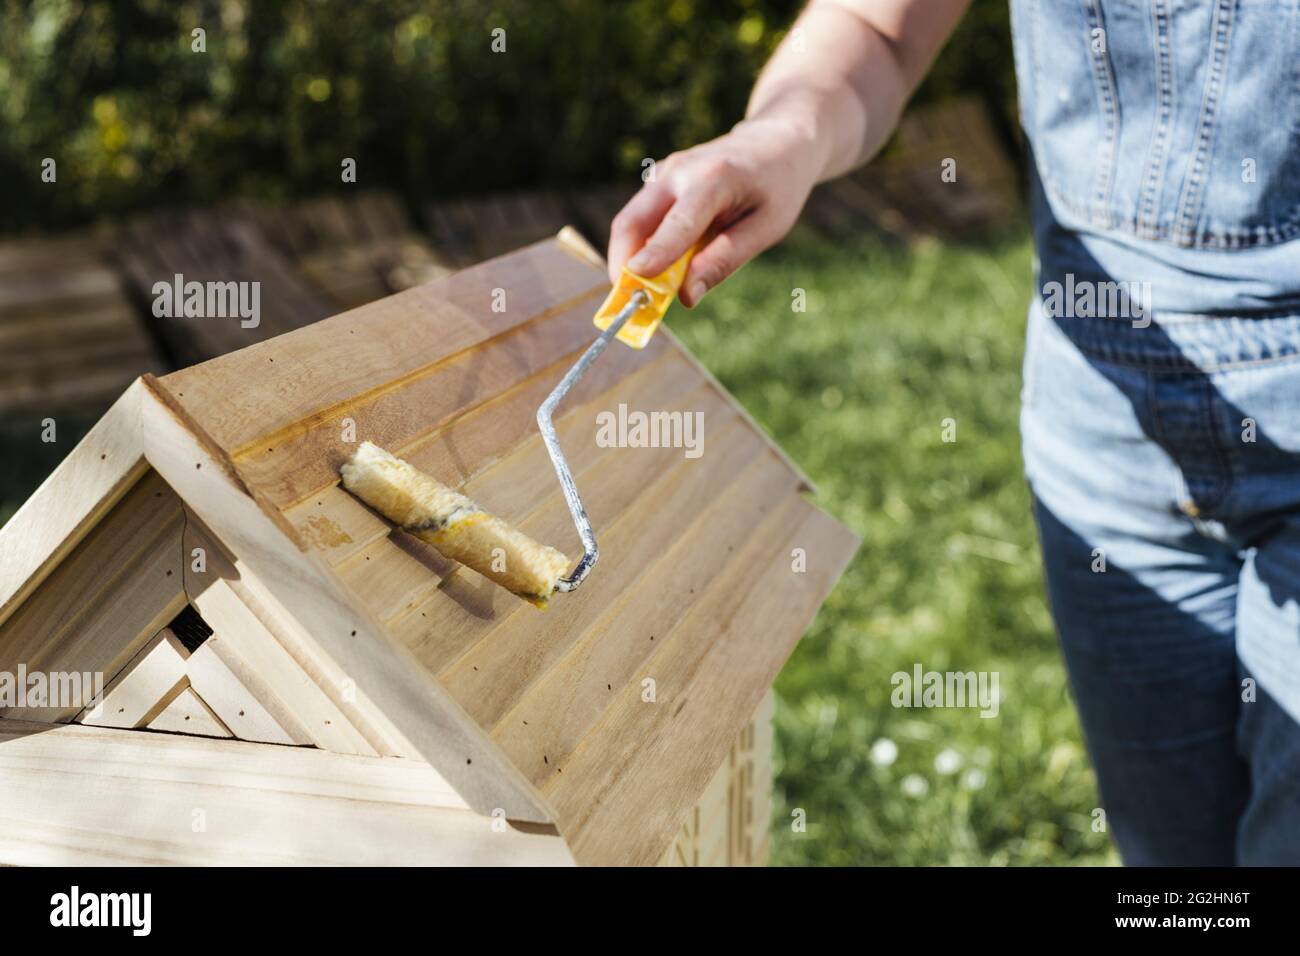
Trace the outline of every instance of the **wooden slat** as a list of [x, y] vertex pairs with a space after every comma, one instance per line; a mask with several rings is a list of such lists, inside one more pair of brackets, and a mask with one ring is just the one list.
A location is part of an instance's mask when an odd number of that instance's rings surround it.
[[[465, 413], [439, 429], [394, 452], [443, 483], [456, 488], [538, 434], [535, 412], [580, 353], [567, 355], [537, 375]], [[669, 351], [661, 340], [654, 340], [645, 350], [615, 349], [607, 351], [574, 386], [553, 418], [562, 438], [571, 422], [586, 420], [589, 431], [594, 431], [594, 415], [610, 402], [631, 401], [630, 393], [648, 380], [670, 375], [687, 390], [696, 383], [683, 380], [676, 365], [668, 362]], [[678, 393], [661, 390], [657, 393], [672, 397]]]
[[[106, 684], [184, 605], [181, 559], [182, 517], [178, 498], [152, 473], [136, 485], [59, 566], [0, 629], [0, 663], [12, 671], [20, 662], [30, 670], [103, 673]], [[9, 716], [46, 720], [68, 720], [83, 708], [84, 702], [74, 707], [28, 708], [9, 712]]]
[[775, 693], [769, 689], [758, 709], [751, 724], [751, 745], [749, 753], [750, 766], [752, 774], [750, 817], [747, 824], [747, 830], [751, 844], [749, 858], [742, 862], [751, 866], [767, 866], [772, 809], [772, 794], [774, 782], [772, 759], [773, 735], [773, 720], [775, 708]]
[[337, 565], [388, 534], [391, 527], [338, 485], [324, 489], [287, 511], [286, 516], [298, 530], [303, 539], [318, 551], [333, 565]]
[[66, 725], [58, 728], [0, 719], [0, 862], [29, 865], [145, 864], [184, 865], [572, 865], [563, 841], [550, 832], [527, 832], [512, 827], [496, 828], [492, 819], [444, 804], [455, 797], [425, 763], [410, 760], [342, 755], [320, 750]]
[[149, 730], [205, 737], [230, 738], [234, 735], [196, 693], [192, 687], [187, 687], [178, 695], [147, 725]]
[[[535, 609], [476, 575], [458, 573], [422, 608], [417, 630], [402, 627], [400, 637], [426, 667], [439, 673], [514, 615], [522, 614], [526, 623], [515, 626], [538, 628]], [[593, 525], [604, 539], [618, 533], [613, 523], [637, 500], [657, 500], [652, 483], [663, 489], [673, 488], [690, 464], [679, 449], [614, 449], [588, 459], [583, 449], [595, 449], [594, 428], [585, 441], [566, 446]], [[530, 446], [519, 451], [466, 486], [470, 495], [492, 507], [535, 539], [572, 551], [575, 534], [571, 518], [544, 453]], [[612, 577], [605, 565], [584, 584], [583, 590], [553, 603], [545, 621], [548, 630], [559, 628], [576, 601], [584, 605], [593, 599], [580, 596], [606, 587], [598, 582]], [[711, 437], [725, 435], [727, 423], [736, 418], [720, 400], [706, 416]], [[706, 391], [679, 398], [688, 408], [717, 397], [712, 392]]]
[[93, 266], [101, 263], [105, 253], [116, 240], [116, 230], [112, 227], [96, 227], [55, 235], [18, 237], [0, 241], [0, 276], [20, 275], [39, 270], [48, 270], [53, 262], [66, 268]]
[[[450, 424], [408, 446], [391, 449], [435, 478], [455, 488], [490, 465], [526, 439], [536, 437], [535, 409], [554, 385], [550, 375], [539, 376], [453, 420]], [[557, 416], [558, 433], [578, 468], [585, 459], [573, 454], [579, 429], [591, 435], [598, 401], [616, 406], [619, 400], [640, 408], [658, 407], [690, 383], [691, 370], [675, 358], [669, 365], [668, 353], [653, 346], [639, 354], [623, 348], [609, 354], [579, 383]], [[304, 539], [337, 566], [389, 534], [389, 525], [335, 484], [316, 493], [285, 512]], [[544, 468], [541, 474], [548, 494], [557, 487]], [[551, 370], [558, 377], [568, 357]], [[580, 446], [584, 453], [593, 446], [589, 440]], [[617, 383], [618, 389], [606, 397], [603, 393]]]
[[[378, 389], [400, 387], [408, 376], [524, 323], [587, 302], [593, 310], [608, 281], [582, 261], [548, 241], [321, 322], [214, 361], [166, 376], [164, 385], [226, 452], [238, 452], [279, 432]], [[494, 313], [495, 289], [504, 291], [506, 310]], [[274, 375], [263, 374], [275, 363]]]
[[104, 694], [75, 719], [89, 726], [110, 727], [129, 729], [144, 726], [165, 709], [187, 684], [186, 663], [188, 652], [168, 627], [164, 628], [142, 649], [105, 690]]
[[110, 269], [100, 266], [87, 268], [65, 269], [38, 274], [8, 275], [0, 285], [0, 310], [19, 309], [37, 303], [66, 300], [74, 307], [79, 299], [95, 301], [113, 297], [120, 294], [120, 285], [117, 275]]
[[198, 548], [206, 559], [201, 571], [191, 564], [186, 570], [186, 590], [196, 608], [221, 639], [217, 649], [239, 678], [279, 726], [290, 730], [295, 743], [307, 743], [336, 752], [369, 755], [395, 755], [401, 751], [386, 742], [385, 735], [358, 714], [355, 704], [344, 701], [339, 677], [324, 678], [328, 671], [308, 648], [311, 641], [300, 633], [257, 584], [247, 567], [239, 565], [194, 514], [186, 512], [186, 555], [193, 555]]
[[426, 212], [438, 247], [448, 252], [459, 264], [468, 264], [553, 235], [571, 219], [563, 200], [557, 193], [542, 191], [530, 193], [508, 193], [468, 199], [442, 200], [428, 205]]
[[139, 428], [140, 385], [132, 385], [27, 501], [0, 530], [0, 614], [0, 626], [50, 572], [58, 565], [146, 471]]
[[66, 375], [107, 365], [137, 374], [150, 370], [154, 363], [152, 352], [145, 342], [120, 335], [116, 332], [108, 336], [89, 336], [73, 332], [69, 341], [53, 344], [28, 343], [19, 346], [16, 352], [0, 352], [0, 379], [7, 381], [30, 379], [39, 380], [42, 375]]
[[116, 297], [68, 307], [45, 303], [27, 312], [6, 311], [0, 314], [0, 346], [9, 349], [53, 350], [59, 347], [76, 348], [87, 342], [100, 343], [117, 340], [138, 349], [152, 350], [152, 343], [129, 302], [123, 298]]
[[125, 231], [130, 239], [118, 252], [124, 270], [139, 297], [152, 301], [156, 282], [172, 282], [178, 273], [188, 282], [218, 282], [259, 283], [259, 324], [246, 327], [238, 316], [228, 317], [177, 315], [153, 319], [153, 328], [184, 361], [197, 362], [257, 343], [328, 316], [332, 310], [323, 296], [318, 295], [251, 222], [239, 221], [218, 210], [201, 214], [151, 217], [129, 224]]
[[515, 707], [497, 722], [493, 734], [518, 767], [540, 787], [545, 784], [579, 747], [623, 688], [644, 678], [646, 661], [692, 606], [692, 590], [699, 591], [743, 550], [749, 539], [779, 542], [789, 532], [786, 522], [797, 512], [793, 503], [778, 511], [769, 511], [768, 501], [792, 501], [797, 479], [761, 459], [730, 485], [720, 483], [716, 500], [678, 533], [677, 540], [637, 575], [639, 583], [615, 599], [595, 623], [576, 636], [564, 658], [543, 675]]
[[395, 543], [386, 538], [375, 542], [335, 568], [339, 576], [374, 612], [381, 621], [389, 622], [419, 606], [438, 586], [442, 578], [455, 567], [435, 554], [424, 560], [439, 562], [432, 567]]
[[141, 403], [142, 429], [148, 459], [210, 531], [244, 562], [306, 631], [320, 654], [351, 683], [350, 693], [369, 707], [377, 706], [373, 694], [382, 699], [381, 713], [449, 780], [475, 810], [488, 814], [500, 809], [508, 819], [548, 823], [551, 814], [519, 772], [512, 768], [482, 729], [469, 721], [442, 688], [421, 670], [411, 655], [389, 638], [378, 619], [345, 591], [316, 552], [299, 550], [281, 513], [262, 506], [233, 475], [229, 459], [214, 458], [213, 444], [201, 427], [176, 406], [163, 385], [145, 378], [147, 392]]
[[25, 377], [0, 383], [0, 406], [6, 419], [13, 420], [28, 415], [32, 424], [38, 427], [45, 417], [70, 411], [80, 415], [106, 408], [129, 387], [141, 371], [136, 365], [97, 371], [90, 371], [60, 378], [39, 380]]
[[[339, 469], [355, 450], [357, 441], [369, 440], [387, 449], [398, 449], [437, 427], [449, 422], [473, 406], [528, 379], [589, 343], [593, 339], [590, 307], [583, 302], [540, 324], [530, 324], [494, 341], [490, 348], [471, 350], [408, 378], [400, 388], [385, 388], [310, 417], [235, 457], [241, 474], [280, 508], [288, 508], [336, 481]], [[352, 442], [345, 439], [345, 420], [356, 423]]]
[[604, 250], [608, 245], [612, 219], [621, 210], [637, 191], [635, 186], [622, 183], [615, 183], [588, 188], [575, 193], [571, 200], [581, 220], [585, 233], [599, 249]]
[[[596, 519], [606, 541], [598, 573], [594, 572], [581, 590], [568, 595], [546, 612], [553, 617], [539, 634], [534, 621], [521, 614], [512, 615], [472, 646], [459, 660], [439, 673], [439, 679], [476, 720], [490, 728], [558, 661], [587, 626], [596, 621], [624, 590], [636, 586], [645, 570], [672, 545], [683, 528], [718, 495], [724, 495], [732, 480], [762, 452], [761, 444], [749, 430], [733, 425], [714, 437], [707, 468], [681, 458], [652, 482], [644, 480], [648, 469], [629, 454], [621, 455], [613, 465], [630, 462], [631, 467], [606, 467], [613, 484], [632, 488], [632, 499], [617, 511], [618, 521]], [[589, 506], [594, 517], [604, 501], [596, 495]], [[637, 496], [656, 505], [638, 511], [635, 502]], [[684, 594], [678, 599], [689, 602], [691, 595]]]
[[[700, 412], [706, 421], [705, 430], [721, 428], [734, 414], [716, 394], [700, 386], [697, 376], [673, 355], [664, 362], [657, 362], [619, 382], [617, 386], [567, 411], [556, 422], [556, 430], [574, 475], [608, 460], [625, 459], [620, 466], [653, 464], [645, 459], [683, 457], [682, 449], [633, 449], [603, 448], [598, 445], [597, 416], [603, 412], [615, 413], [621, 403], [635, 410], [686, 414]], [[552, 463], [534, 423], [526, 442], [520, 443], [511, 454], [471, 477], [462, 487], [487, 508], [520, 523], [542, 503], [555, 498], [560, 489]], [[427, 463], [436, 471], [445, 469], [428, 460], [432, 457], [421, 447], [407, 459], [421, 468]], [[584, 500], [593, 518], [599, 509], [598, 497], [584, 493]], [[562, 528], [555, 540], [576, 541], [576, 533]], [[606, 508], [600, 517], [611, 518], [618, 512]], [[536, 423], [534, 414], [525, 416]]]
[[[0, 654], [5, 663], [32, 662], [87, 614], [104, 605], [101, 595], [107, 594], [141, 557], [154, 550], [160, 537], [173, 531], [179, 533], [181, 504], [156, 474], [146, 475], [91, 532], [7, 623], [0, 637]], [[179, 564], [179, 547], [170, 556]], [[181, 590], [179, 574], [173, 585]]]
[[222, 638], [219, 632], [212, 635], [192, 653], [187, 662], [186, 671], [192, 688], [232, 735], [242, 740], [268, 743], [298, 745], [310, 743], [310, 739], [299, 723], [284, 708], [273, 706], [279, 701], [269, 700], [272, 709], [263, 703], [265, 688], [252, 669]]
[[[628, 686], [605, 720], [600, 735], [576, 755], [545, 791], [553, 802], [564, 834], [580, 863], [652, 863], [661, 854], [694, 797], [712, 775], [733, 739], [731, 728], [740, 727], [754, 711], [794, 643], [807, 624], [856, 547], [856, 540], [834, 521], [802, 501], [803, 518], [792, 524], [786, 544], [760, 564], [737, 560], [700, 595], [687, 618], [675, 628], [646, 674], [656, 680], [657, 702], [644, 704], [638, 684]], [[792, 570], [790, 548], [804, 547], [810, 564], [803, 574]]]

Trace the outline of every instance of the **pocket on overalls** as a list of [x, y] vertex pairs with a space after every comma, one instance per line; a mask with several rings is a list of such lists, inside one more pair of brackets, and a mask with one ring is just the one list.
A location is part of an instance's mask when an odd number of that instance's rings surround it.
[[1142, 239], [1192, 248], [1224, 250], [1281, 243], [1300, 236], [1300, 0], [1014, 0], [1023, 116], [1039, 177], [1064, 225], [1129, 233]]
[[1173, 223], [1173, 240], [1187, 247], [1227, 249], [1273, 244], [1300, 236], [1300, 0], [1202, 0], [1211, 17], [1207, 34], [1197, 43], [1179, 49], [1178, 67], [1202, 82], [1185, 92], [1196, 98], [1197, 126], [1187, 145], [1189, 154]]

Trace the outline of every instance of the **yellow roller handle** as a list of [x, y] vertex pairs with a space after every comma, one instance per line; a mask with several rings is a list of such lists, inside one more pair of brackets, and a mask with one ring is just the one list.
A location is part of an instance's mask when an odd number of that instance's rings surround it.
[[636, 349], [644, 348], [653, 335], [682, 284], [691, 260], [697, 250], [697, 246], [691, 248], [678, 260], [657, 277], [649, 278], [637, 275], [624, 268], [616, 284], [594, 317], [594, 324], [602, 330], [606, 329], [620, 312], [632, 295], [639, 290], [645, 291], [649, 302], [636, 311], [623, 326], [617, 336], [620, 341]]

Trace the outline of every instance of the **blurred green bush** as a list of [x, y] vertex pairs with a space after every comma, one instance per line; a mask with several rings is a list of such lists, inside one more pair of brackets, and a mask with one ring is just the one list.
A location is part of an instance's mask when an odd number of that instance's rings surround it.
[[[342, 158], [356, 158], [362, 185], [396, 189], [416, 206], [427, 198], [542, 185], [572, 185], [638, 173], [641, 161], [717, 134], [741, 117], [753, 76], [802, 5], [800, 0], [381, 0], [116, 0], [7, 0], [0, 9], [0, 173], [9, 187], [0, 228], [68, 225], [139, 209], [207, 202], [236, 195], [272, 198], [319, 194], [339, 183]], [[982, 94], [1010, 131], [1011, 71], [1006, 4], [979, 0], [921, 94], [922, 99], [960, 91]], [[41, 162], [56, 159], [59, 189], [41, 184]], [[205, 30], [206, 53], [192, 52], [192, 30]], [[496, 28], [505, 29], [505, 53], [490, 49]]]

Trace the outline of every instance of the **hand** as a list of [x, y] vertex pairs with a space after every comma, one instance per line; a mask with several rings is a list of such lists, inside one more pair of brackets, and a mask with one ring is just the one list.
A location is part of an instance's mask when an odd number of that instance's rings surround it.
[[684, 305], [691, 308], [709, 291], [754, 256], [778, 242], [793, 226], [821, 171], [824, 160], [814, 138], [797, 124], [782, 118], [755, 118], [740, 123], [729, 133], [657, 163], [655, 181], [647, 182], [613, 220], [608, 256], [611, 281], [616, 281], [625, 263], [635, 274], [652, 277], [660, 274], [706, 234], [712, 238], [695, 254], [678, 296]]

